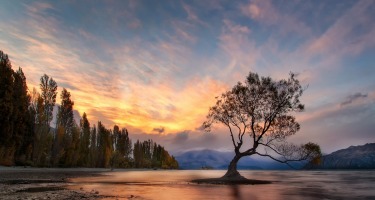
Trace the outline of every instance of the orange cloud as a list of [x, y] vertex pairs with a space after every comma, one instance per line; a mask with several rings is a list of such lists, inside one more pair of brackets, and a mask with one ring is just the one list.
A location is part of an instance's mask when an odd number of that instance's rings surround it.
[[119, 113], [115, 113], [107, 118], [112, 119], [115, 123], [125, 126], [132, 126], [141, 129], [145, 132], [150, 133], [157, 127], [165, 127], [166, 133], [176, 132], [183, 130], [193, 130], [201, 125], [208, 111], [208, 108], [213, 105], [215, 99], [214, 97], [219, 95], [227, 88], [224, 84], [208, 78], [205, 79], [195, 78], [186, 83], [185, 86], [180, 89], [174, 89], [172, 85], [161, 84], [150, 86], [135, 84], [130, 85], [130, 93], [124, 95], [123, 99], [116, 99], [121, 101], [118, 108]]

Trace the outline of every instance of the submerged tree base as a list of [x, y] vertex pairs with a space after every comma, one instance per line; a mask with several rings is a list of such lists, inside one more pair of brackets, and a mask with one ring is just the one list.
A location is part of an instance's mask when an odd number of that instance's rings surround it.
[[217, 178], [197, 179], [191, 181], [191, 182], [201, 184], [211, 184], [230, 185], [243, 185], [268, 184], [273, 183], [270, 181], [262, 180], [248, 179], [244, 177], [237, 171], [236, 166], [238, 159], [235, 158], [231, 163], [229, 169], [223, 177]]
[[197, 179], [191, 181], [191, 182], [201, 184], [211, 184], [230, 185], [247, 185], [264, 184], [268, 184], [273, 183], [270, 181], [262, 180], [248, 179], [241, 176], [239, 177], [233, 177], [229, 178], [225, 177], [217, 178]]

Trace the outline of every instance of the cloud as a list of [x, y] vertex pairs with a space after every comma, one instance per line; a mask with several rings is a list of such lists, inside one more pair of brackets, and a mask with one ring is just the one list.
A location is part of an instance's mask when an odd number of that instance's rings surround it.
[[375, 41], [372, 37], [375, 33], [375, 23], [373, 19], [373, 13], [372, 11], [375, 7], [375, 3], [371, 1], [359, 1], [332, 24], [324, 33], [310, 43], [307, 47], [307, 54], [318, 55], [324, 55], [329, 63], [340, 61], [345, 55], [352, 56], [357, 55], [365, 49], [375, 45]]
[[358, 99], [367, 98], [368, 95], [367, 94], [363, 94], [358, 92], [359, 93], [356, 93], [352, 95], [347, 96], [346, 100], [344, 101], [339, 105], [344, 106], [345, 106], [352, 103], [352, 102], [357, 100]]
[[187, 4], [183, 2], [182, 1], [182, 6], [184, 10], [187, 14], [187, 18], [188, 20], [198, 24], [198, 25], [202, 25], [207, 26], [207, 23], [206, 23], [200, 19], [199, 19], [198, 15], [194, 9], [194, 8]]
[[188, 16], [187, 17], [188, 19], [194, 21], [199, 20], [198, 17], [194, 11], [193, 11], [192, 7], [184, 3], [182, 5], [184, 10], [185, 10]]
[[[76, 102], [75, 107], [81, 113], [86, 112], [91, 122], [101, 121], [106, 125], [118, 124], [122, 126], [141, 127], [144, 132], [151, 133], [154, 127], [162, 126], [171, 131], [188, 128], [190, 123], [195, 123], [207, 111], [212, 98], [222, 90], [224, 84], [209, 78], [193, 77], [186, 77], [185, 80], [174, 76], [179, 66], [187, 64], [190, 56], [187, 49], [184, 45], [173, 40], [160, 40], [155, 43], [137, 39], [121, 42], [115, 46], [103, 42], [101, 37], [81, 28], [78, 35], [71, 35], [69, 28], [57, 17], [51, 16], [43, 17], [45, 9], [53, 9], [53, 5], [43, 6], [30, 4], [27, 19], [9, 24], [0, 24], [3, 28], [9, 30], [6, 34], [13, 40], [22, 40], [22, 45], [8, 53], [16, 58], [14, 63], [22, 66], [28, 79], [29, 87], [38, 87], [40, 77], [44, 72], [51, 76], [57, 81], [59, 88], [66, 87], [72, 94], [72, 99]], [[89, 48], [81, 43], [85, 41], [99, 46], [103, 53], [97, 52], [97, 48]], [[12, 45], [5, 45], [6, 49], [13, 49]], [[175, 85], [176, 81], [180, 81], [180, 85]], [[149, 121], [149, 125], [145, 125], [144, 121]], [[150, 47], [148, 49], [140, 48], [144, 46]], [[17, 27], [17, 23], [25, 25]], [[29, 30], [24, 34], [26, 28]], [[1, 39], [1, 44], [5, 43]]]
[[154, 129], [151, 131], [156, 132], [159, 134], [161, 134], [165, 132], [165, 128], [163, 127], [159, 127], [161, 128], [152, 128]]
[[254, 20], [258, 21], [264, 25], [277, 27], [280, 31], [281, 35], [286, 36], [289, 34], [293, 34], [297, 33], [301, 35], [311, 35], [311, 30], [304, 22], [300, 20], [294, 15], [290, 13], [291, 11], [287, 13], [281, 11], [274, 6], [274, 2], [269, 0], [255, 0], [240, 6], [240, 9], [243, 15], [247, 16]]
[[173, 140], [174, 143], [179, 144], [184, 142], [188, 142], [187, 141], [189, 138], [189, 133], [192, 131], [188, 130], [187, 130], [177, 133], [174, 134], [175, 136]]
[[249, 4], [247, 8], [245, 8], [247, 7], [243, 8], [243, 12], [248, 15], [250, 15], [251, 18], [255, 18], [255, 19], [259, 17], [261, 13], [261, 10], [260, 9], [256, 4], [252, 3], [250, 4]]
[[375, 113], [373, 109], [375, 101], [373, 100], [367, 102], [355, 103], [351, 106], [343, 106], [335, 105], [333, 109], [322, 109], [319, 115], [315, 113], [306, 113], [306, 115], [314, 115], [314, 117], [307, 120], [300, 120], [297, 118], [301, 123], [301, 130], [296, 135], [291, 138], [293, 142], [300, 143], [303, 141], [307, 142], [308, 141], [314, 142], [320, 145], [325, 154], [342, 148], [346, 148], [351, 145], [358, 145], [375, 141], [375, 137], [373, 132], [373, 128], [375, 123]]
[[27, 6], [27, 10], [31, 13], [40, 13], [48, 9], [53, 9], [53, 6], [51, 4], [44, 2], [35, 2], [31, 4], [32, 5]]
[[141, 141], [151, 139], [155, 142], [167, 148], [168, 151], [174, 155], [186, 151], [197, 149], [211, 149], [224, 150], [228, 151], [229, 150], [233, 150], [232, 144], [226, 132], [204, 133], [199, 133], [194, 131], [188, 130], [166, 134], [149, 134], [142, 132], [136, 130], [128, 129], [130, 134], [129, 136], [132, 141], [141, 140]]
[[191, 33], [194, 28], [195, 28], [194, 25], [191, 24], [185, 21], [177, 20], [172, 20], [171, 24], [175, 31], [175, 34], [176, 38], [174, 38], [175, 40], [180, 41], [182, 40], [187, 41], [191, 43], [195, 43], [197, 40], [197, 38]]
[[248, 73], [251, 68], [255, 65], [256, 60], [258, 56], [258, 51], [256, 51], [256, 46], [254, 41], [249, 37], [250, 30], [247, 26], [238, 24], [224, 18], [221, 35], [219, 37], [219, 46], [228, 57], [230, 62], [227, 66], [220, 71], [222, 75], [228, 79], [233, 80], [243, 79], [243, 74]]

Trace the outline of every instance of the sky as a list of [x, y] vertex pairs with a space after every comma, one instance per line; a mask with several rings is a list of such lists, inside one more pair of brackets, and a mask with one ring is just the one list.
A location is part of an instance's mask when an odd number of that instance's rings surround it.
[[227, 129], [218, 124], [209, 134], [199, 129], [208, 112], [209, 107], [214, 105], [216, 97], [246, 77], [249, 72], [255, 72], [262, 76], [270, 76], [277, 80], [288, 77], [289, 72], [297, 73], [300, 81], [307, 89], [301, 99], [306, 108], [304, 112], [295, 114], [302, 130], [290, 138], [292, 142], [301, 143], [314, 142], [320, 145], [324, 154], [349, 146], [375, 142], [375, 0], [333, 0], [327, 1], [305, 0], [275, 1], [266, 0], [224, 1], [219, 0], [191, 1], [127, 1], [117, 0], [100, 1], [94, 0], [40, 1], [20, 0], [16, 1], [2, 1], [0, 9], [0, 49], [9, 55], [14, 69], [21, 66], [26, 76], [29, 89], [38, 88], [40, 76], [47, 74], [56, 80], [60, 91], [64, 88], [71, 92], [75, 110], [82, 115], [85, 111], [92, 125], [100, 120], [109, 128], [116, 124], [129, 130], [132, 140], [150, 138], [161, 144], [174, 153], [205, 148], [226, 151], [233, 149]]

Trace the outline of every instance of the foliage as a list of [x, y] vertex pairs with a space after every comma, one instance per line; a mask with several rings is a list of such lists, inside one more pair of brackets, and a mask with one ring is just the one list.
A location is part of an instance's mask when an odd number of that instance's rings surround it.
[[78, 165], [87, 167], [91, 165], [89, 165], [90, 153], [90, 124], [87, 118], [87, 117], [86, 113], [83, 113], [82, 118], [80, 122], [80, 129], [81, 129], [80, 133], [81, 133], [80, 137], [81, 139], [79, 151], [81, 156], [80, 161], [78, 164]]
[[137, 141], [134, 145], [134, 163], [135, 167], [140, 168], [155, 168], [172, 169], [176, 169], [179, 167], [177, 162], [173, 156], [170, 156], [168, 152], [161, 146], [155, 143], [151, 140], [146, 140], [148, 141], [141, 142], [137, 140]]
[[0, 114], [1, 112], [0, 119], [0, 155], [1, 159], [0, 164], [7, 165], [12, 165], [12, 156], [14, 153], [16, 148], [14, 142], [16, 141], [12, 139], [13, 133], [13, 128], [12, 117], [14, 108], [13, 101], [14, 80], [12, 66], [10, 61], [7, 55], [0, 51]]
[[28, 90], [26, 82], [26, 78], [21, 68], [16, 71], [13, 71], [11, 63], [7, 55], [0, 51], [0, 129], [0, 165], [13, 165], [15, 161], [23, 163], [27, 160], [31, 159], [31, 154], [27, 151], [30, 150], [33, 136], [33, 132], [30, 131], [31, 125], [31, 120], [28, 108], [30, 103], [30, 97], [27, 91]]
[[40, 85], [41, 95], [40, 95], [43, 101], [44, 111], [44, 117], [45, 115], [44, 121], [45, 125], [49, 128], [53, 116], [52, 115], [54, 105], [55, 105], [57, 93], [57, 83], [51, 78], [48, 75], [44, 74], [40, 79]]

